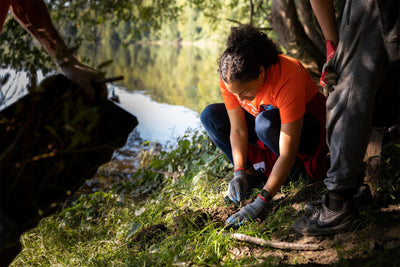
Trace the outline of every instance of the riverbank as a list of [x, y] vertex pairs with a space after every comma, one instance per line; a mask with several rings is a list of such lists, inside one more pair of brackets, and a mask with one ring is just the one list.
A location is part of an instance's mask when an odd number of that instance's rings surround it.
[[[384, 151], [382, 181], [374, 190], [389, 197], [374, 209], [364, 211], [356, 222], [352, 231], [327, 237], [301, 237], [292, 230], [293, 220], [301, 215], [304, 204], [320, 198], [324, 191], [323, 182], [310, 180], [302, 170], [291, 176], [276, 198], [268, 206], [263, 219], [251, 222], [236, 230], [224, 228], [224, 222], [228, 216], [236, 212], [238, 208], [223, 201], [228, 182], [232, 177], [232, 167], [204, 134], [199, 132], [186, 135], [176, 141], [178, 145], [168, 151], [156, 146], [144, 146], [125, 160], [116, 159], [102, 166], [95, 177], [87, 182], [65, 205], [59, 213], [43, 220], [37, 228], [25, 234], [22, 239], [24, 248], [12, 266], [41, 265], [82, 266], [177, 266], [221, 265], [236, 266], [263, 264], [267, 266], [286, 265], [346, 265], [363, 266], [368, 263], [374, 266], [399, 265], [400, 227], [400, 205], [399, 172], [400, 166], [399, 143]], [[315, 244], [324, 249], [315, 251], [271, 248], [234, 240], [229, 234], [234, 232], [269, 240], [308, 245]], [[255, 189], [250, 199], [258, 195]]]

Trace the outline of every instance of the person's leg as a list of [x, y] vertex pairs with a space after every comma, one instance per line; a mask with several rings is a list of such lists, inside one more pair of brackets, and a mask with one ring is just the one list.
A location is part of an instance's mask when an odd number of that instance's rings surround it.
[[340, 26], [340, 41], [333, 60], [335, 70], [339, 75], [338, 83], [334, 90], [329, 96], [327, 102], [327, 142], [330, 149], [331, 165], [325, 181], [328, 191], [350, 192], [359, 186], [359, 176], [363, 159], [368, 141], [377, 90], [381, 85], [389, 69], [388, 59], [382, 38], [382, 34], [379, 24], [378, 10], [374, 0], [368, 1], [348, 1], [344, 11], [342, 22]]
[[270, 149], [274, 153], [279, 156], [279, 140], [281, 124], [280, 114], [279, 109], [274, 107], [275, 108], [268, 109], [262, 112], [256, 117], [255, 124], [255, 131], [259, 140]]
[[[263, 111], [256, 117], [255, 126], [255, 130], [258, 137], [263, 143], [265, 145], [276, 154], [279, 155], [279, 140], [281, 124], [280, 113], [278, 108], [274, 108]], [[318, 145], [319, 141], [320, 126], [318, 120], [307, 112], [304, 116], [303, 125], [300, 144], [299, 149], [299, 153], [304, 154], [311, 154], [315, 149]]]
[[328, 193], [318, 207], [311, 215], [307, 215], [296, 220], [293, 226], [296, 231], [304, 235], [313, 235], [334, 234], [349, 228], [351, 224], [349, 219], [353, 213], [354, 198], [360, 185], [359, 175], [370, 132], [376, 94], [385, 79], [390, 67], [388, 58], [382, 38], [382, 32], [380, 27], [378, 9], [374, 0], [366, 0], [364, 1], [347, 1], [339, 29], [339, 44], [333, 60], [333, 70], [339, 74], [339, 79], [334, 91], [329, 96], [327, 102], [327, 140], [330, 150], [331, 165], [324, 183], [328, 189]]
[[[205, 130], [212, 141], [228, 158], [233, 165], [233, 160], [230, 139], [230, 123], [228, 115], [224, 103], [215, 103], [217, 104], [212, 104], [206, 107], [200, 115], [200, 119]], [[249, 143], [255, 144], [257, 138], [254, 132], [254, 119], [252, 115], [246, 112], [246, 118], [248, 126], [249, 132]], [[252, 168], [252, 164], [248, 158], [246, 165], [246, 169]]]

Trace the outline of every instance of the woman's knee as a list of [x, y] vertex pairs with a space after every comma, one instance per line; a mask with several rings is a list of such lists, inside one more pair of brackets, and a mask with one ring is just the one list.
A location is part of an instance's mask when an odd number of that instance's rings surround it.
[[207, 106], [203, 110], [200, 115], [200, 119], [203, 124], [209, 121], [210, 117], [211, 119], [214, 113], [215, 115], [216, 111], [216, 105], [219, 105], [217, 104], [211, 104]]
[[214, 103], [216, 104], [211, 104], [205, 107], [201, 114], [200, 115], [200, 120], [204, 127], [207, 127], [213, 125], [218, 125], [225, 121], [229, 119], [227, 113], [225, 106], [223, 103]]
[[256, 133], [259, 139], [265, 143], [277, 138], [279, 138], [280, 127], [281, 123], [279, 111], [278, 109], [274, 109], [272, 110], [268, 110], [264, 111], [257, 116], [255, 121], [256, 127], [255, 126]]

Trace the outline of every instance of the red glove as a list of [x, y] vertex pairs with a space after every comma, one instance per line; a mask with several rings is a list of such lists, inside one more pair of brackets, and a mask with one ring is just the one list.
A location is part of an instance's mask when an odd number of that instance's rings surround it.
[[[332, 59], [335, 53], [337, 46], [333, 44], [333, 42], [329, 40], [327, 40], [326, 43], [326, 51], [327, 57], [326, 62], [327, 62]], [[323, 87], [325, 87], [327, 83], [327, 76], [328, 72], [327, 67], [326, 69], [327, 64], [325, 64], [322, 70], [322, 73], [320, 79], [320, 85]]]

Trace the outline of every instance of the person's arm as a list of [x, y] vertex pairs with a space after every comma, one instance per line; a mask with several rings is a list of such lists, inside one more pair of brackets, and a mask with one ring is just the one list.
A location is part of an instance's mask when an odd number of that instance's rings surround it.
[[339, 40], [338, 36], [334, 6], [333, 1], [331, 0], [310, 0], [311, 5], [314, 13], [321, 28], [322, 32], [324, 36], [327, 41], [329, 40], [336, 46]]
[[300, 142], [302, 126], [303, 124], [303, 117], [295, 121], [281, 125], [280, 139], [279, 144], [279, 149], [280, 155], [275, 163], [267, 182], [263, 188], [265, 190], [270, 194], [268, 195], [274, 196], [280, 189], [280, 188], [285, 181], [289, 174], [289, 173], [295, 162]]
[[230, 137], [232, 151], [232, 155], [234, 164], [234, 169], [246, 168], [245, 167], [247, 159], [248, 141], [248, 133], [247, 124], [245, 116], [245, 112], [240, 105], [234, 109], [228, 110], [228, 114], [231, 126]]
[[247, 180], [247, 175], [245, 170], [245, 166], [247, 158], [248, 142], [248, 136], [247, 123], [245, 117], [245, 111], [239, 106], [231, 110], [228, 110], [228, 114], [231, 126], [230, 137], [231, 146], [234, 169], [234, 178], [229, 182], [227, 193], [227, 197], [236, 204], [240, 204], [245, 198], [247, 190], [248, 185]]
[[336, 19], [333, 1], [331, 0], [311, 0], [311, 6], [323, 33], [326, 43], [326, 63], [323, 68], [320, 79], [320, 84], [323, 88], [323, 92], [325, 96], [329, 96], [329, 92], [333, 90], [333, 87], [337, 82], [338, 75], [336, 73], [329, 69], [329, 63], [334, 56], [339, 40], [339, 36], [337, 28]]
[[89, 99], [93, 99], [96, 96], [104, 99], [107, 95], [107, 90], [105, 85], [96, 86], [96, 92], [93, 91], [92, 82], [99, 80], [104, 79], [104, 74], [81, 63], [74, 57], [55, 28], [52, 22], [48, 11], [43, 0], [13, 0], [11, 4], [11, 10], [14, 16], [21, 25], [34, 36], [58, 65], [64, 74], [73, 82], [79, 85]]
[[280, 151], [280, 155], [275, 163], [267, 182], [263, 188], [263, 190], [268, 191], [269, 197], [264, 198], [261, 192], [254, 201], [244, 207], [238, 212], [228, 218], [225, 223], [227, 225], [239, 226], [245, 222], [258, 217], [269, 201], [269, 198], [275, 195], [286, 179], [293, 165], [294, 165], [300, 141], [301, 131], [303, 122], [303, 118], [299, 119], [299, 120], [281, 125], [280, 142], [279, 147]]

